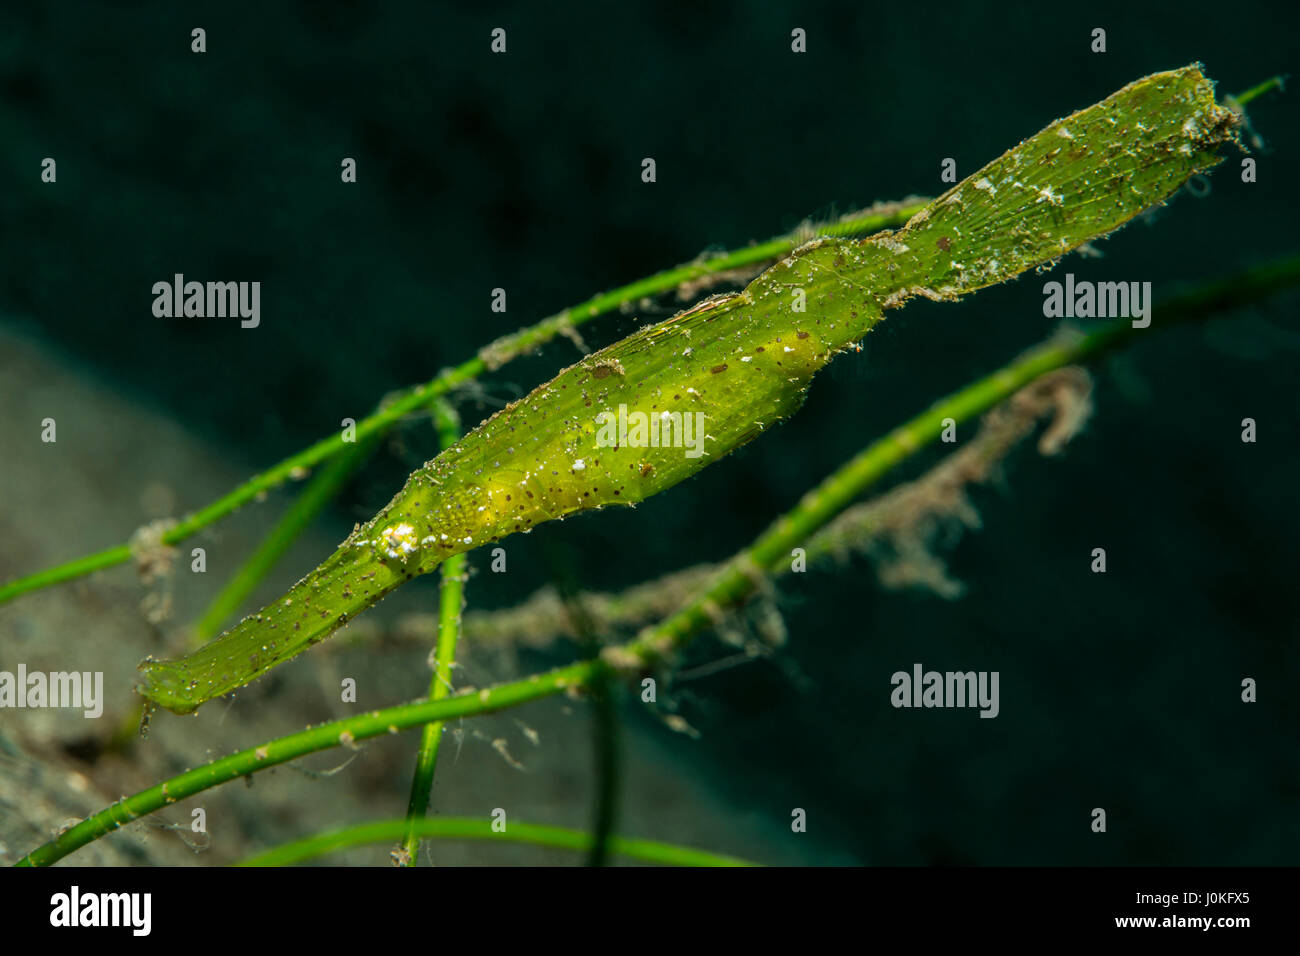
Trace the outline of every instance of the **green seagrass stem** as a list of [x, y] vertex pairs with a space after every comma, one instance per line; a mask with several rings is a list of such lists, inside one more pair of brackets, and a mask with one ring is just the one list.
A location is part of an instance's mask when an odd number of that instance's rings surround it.
[[[645, 298], [666, 293], [686, 285], [744, 270], [787, 254], [808, 238], [808, 231], [801, 231], [666, 270], [598, 295], [500, 339], [481, 350], [479, 354], [423, 384], [395, 394], [381, 410], [356, 423], [357, 444], [383, 434], [408, 415], [440, 397], [594, 319]], [[336, 433], [289, 457], [179, 522], [162, 536], [162, 544], [176, 545], [302, 472], [351, 447]], [[127, 562], [133, 557], [129, 542], [0, 584], [0, 605], [25, 594]], [[929, 201], [915, 198], [893, 203], [883, 203], [815, 228], [816, 235], [849, 236], [902, 224]], [[314, 499], [321, 491], [308, 491]]]
[[[238, 866], [281, 866], [297, 864], [339, 850], [369, 844], [386, 842], [401, 836], [410, 828], [420, 840], [426, 838], [514, 843], [587, 852], [591, 847], [592, 837], [584, 832], [560, 827], [511, 821], [503, 832], [494, 831], [491, 821], [471, 818], [441, 817], [434, 819], [377, 821], [331, 831], [278, 847], [243, 861]], [[611, 836], [607, 844], [611, 852], [644, 862], [678, 866], [732, 867], [756, 865], [737, 858], [657, 841]]]
[[[442, 566], [438, 631], [428, 698], [435, 701], [445, 698], [451, 692], [451, 683], [464, 601], [466, 557], [464, 553], [451, 556]], [[413, 867], [418, 864], [421, 839], [425, 834], [422, 829], [429, 803], [440, 744], [445, 724], [439, 721], [426, 724], [422, 731], [406, 818], [408, 825], [398, 851], [394, 855], [399, 865]], [[435, 406], [435, 419], [443, 449], [452, 445], [459, 436], [459, 417], [447, 403], [439, 401]]]

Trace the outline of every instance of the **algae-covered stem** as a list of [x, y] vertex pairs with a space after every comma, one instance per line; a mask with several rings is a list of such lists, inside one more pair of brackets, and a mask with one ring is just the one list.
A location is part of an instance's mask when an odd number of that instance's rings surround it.
[[[483, 347], [476, 356], [442, 372], [431, 381], [393, 393], [380, 409], [355, 423], [358, 444], [379, 437], [412, 412], [560, 336], [572, 333], [581, 325], [647, 297], [709, 284], [740, 272], [753, 272], [755, 266], [786, 255], [807, 238], [803, 226], [793, 233], [677, 266], [598, 294], [585, 301], [504, 336]], [[162, 544], [171, 546], [191, 537], [243, 506], [322, 462], [332, 460], [348, 450], [338, 433], [314, 443], [254, 476], [226, 494], [182, 519], [162, 535]], [[87, 555], [0, 584], [0, 605], [26, 594], [130, 561], [134, 555], [131, 541]], [[929, 201], [912, 196], [900, 202], [880, 203], [819, 226], [822, 235], [858, 235], [901, 224]], [[266, 553], [251, 558], [241, 588], [267, 568]], [[330, 483], [317, 474], [304, 496], [328, 496]], [[292, 534], [298, 523], [297, 519], [281, 526], [279, 539]], [[216, 599], [223, 609], [234, 587]]]
[[[915, 296], [949, 301], [1056, 260], [1081, 244], [1108, 234], [1221, 160], [1216, 148], [1237, 138], [1238, 115], [1215, 102], [1212, 82], [1195, 65], [1138, 80], [1097, 104], [1055, 122], [930, 202], [901, 229], [858, 240], [823, 238], [806, 244], [735, 294], [715, 297], [663, 322], [645, 328], [570, 368], [497, 414], [411, 476], [392, 502], [282, 597], [197, 651], [176, 661], [144, 661], [139, 691], [151, 701], [182, 714], [253, 679], [318, 642], [407, 580], [435, 569], [447, 557], [580, 511], [636, 502], [671, 487], [797, 410], [814, 375], [837, 353], [853, 347], [884, 315]], [[600, 414], [624, 408], [680, 429], [696, 414], [708, 423], [702, 455], [686, 455], [681, 447], [612, 445], [598, 423]]]

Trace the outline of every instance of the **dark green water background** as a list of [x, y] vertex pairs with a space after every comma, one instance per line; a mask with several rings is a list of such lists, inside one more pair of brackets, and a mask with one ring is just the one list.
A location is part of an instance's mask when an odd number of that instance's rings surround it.
[[[1295, 66], [1295, 6], [1244, 3], [1011, 5], [721, 3], [476, 4], [467, 9], [332, 2], [153, 4], [6, 4], [0, 15], [1, 307], [79, 363], [260, 468], [368, 411], [386, 390], [430, 378], [498, 335], [645, 273], [881, 199], [939, 192], [943, 157], [964, 176], [1047, 123], [1145, 74], [1199, 60], [1228, 93]], [[808, 840], [867, 863], [1295, 863], [1300, 845], [1296, 759], [1296, 297], [1289, 296], [1218, 325], [1156, 334], [1097, 370], [1096, 417], [1061, 460], [1016, 453], [1000, 486], [974, 494], [984, 524], [947, 555], [969, 593], [959, 601], [881, 590], [866, 560], [779, 584], [790, 640], [782, 666], [754, 663], [684, 685], [683, 713], [703, 732], [695, 763], [735, 808], [785, 826], [792, 806], [809, 811]], [[801, 415], [690, 482], [630, 513], [592, 515], [509, 541], [510, 574], [476, 576], [469, 597], [475, 607], [505, 606], [559, 575], [602, 590], [732, 552], [865, 442], [1046, 335], [1040, 279], [1030, 276], [952, 306], [915, 301], [821, 377]], [[1293, 93], [1258, 103], [1253, 117], [1269, 144], [1253, 186], [1240, 183], [1234, 155], [1203, 200], [1189, 196], [1104, 243], [1105, 258], [1065, 262], [1079, 278], [1153, 282], [1157, 294], [1294, 249], [1297, 141]], [[1000, 671], [1002, 715], [891, 709], [889, 675], [912, 666]], [[151, 285], [179, 271], [196, 280], [261, 280], [263, 324], [153, 318]], [[330, 519], [343, 527], [374, 512], [435, 446], [431, 430], [420, 424], [352, 485]], [[575, 359], [573, 345], [560, 342], [490, 378], [459, 406], [471, 424]], [[667, 301], [584, 329], [594, 347], [676, 309]], [[43, 156], [58, 159], [57, 189], [37, 181]], [[359, 183], [339, 183], [342, 156], [358, 159]], [[508, 54], [489, 54], [492, 27], [508, 29]], [[189, 53], [191, 27], [206, 27], [209, 53]], [[1258, 678], [1260, 703], [1241, 704], [1239, 682]], [[1257, 418], [1260, 442], [1242, 445], [1239, 421]], [[1089, 832], [1091, 808], [1107, 808], [1109, 833]], [[711, 637], [692, 656], [698, 663], [727, 653]], [[1089, 574], [1089, 552], [1108, 551], [1109, 573]], [[789, 52], [794, 26], [808, 30], [808, 54]], [[1089, 53], [1089, 32], [1105, 27], [1109, 52]], [[507, 314], [489, 311], [490, 289], [508, 290]], [[639, 181], [644, 156], [656, 158], [658, 183]], [[899, 474], [918, 475], [932, 453]]]

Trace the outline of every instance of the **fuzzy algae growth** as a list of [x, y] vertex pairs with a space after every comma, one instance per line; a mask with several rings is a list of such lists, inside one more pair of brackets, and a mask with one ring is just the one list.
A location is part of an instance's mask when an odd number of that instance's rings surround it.
[[[1137, 80], [1096, 105], [1058, 120], [936, 198], [900, 229], [857, 240], [823, 238], [808, 243], [734, 294], [713, 297], [663, 322], [645, 328], [578, 363], [495, 415], [413, 474], [393, 500], [285, 595], [191, 654], [174, 661], [144, 660], [138, 689], [147, 700], [182, 714], [245, 684], [323, 639], [405, 581], [433, 570], [446, 558], [569, 514], [616, 504], [633, 505], [678, 483], [798, 410], [813, 376], [839, 352], [853, 347], [885, 314], [915, 296], [948, 301], [1054, 261], [1084, 243], [1105, 235], [1175, 193], [1188, 179], [1220, 162], [1218, 147], [1237, 140], [1238, 116], [1215, 102], [1213, 85], [1195, 65]], [[667, 441], [612, 444], [599, 423], [616, 414], [662, 425]], [[687, 455], [678, 439], [688, 415], [703, 423], [702, 454]]]

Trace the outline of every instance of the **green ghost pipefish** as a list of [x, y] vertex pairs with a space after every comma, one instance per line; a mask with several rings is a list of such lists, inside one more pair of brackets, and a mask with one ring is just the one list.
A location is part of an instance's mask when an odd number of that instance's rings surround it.
[[814, 375], [837, 353], [851, 348], [890, 310], [917, 296], [946, 302], [1054, 261], [1084, 243], [1105, 235], [1175, 193], [1189, 178], [1219, 163], [1218, 147], [1237, 140], [1238, 115], [1215, 102], [1213, 84], [1194, 65], [1137, 80], [1095, 105], [1059, 120], [976, 172], [919, 211], [903, 228], [858, 240], [824, 238], [811, 241], [733, 294], [713, 297], [582, 360], [498, 413], [412, 474], [394, 499], [286, 594], [194, 652], [174, 661], [142, 661], [139, 692], [150, 701], [182, 714], [247, 683], [323, 639], [402, 583], [433, 570], [448, 557], [580, 511], [636, 503], [674, 486], [798, 410]]

